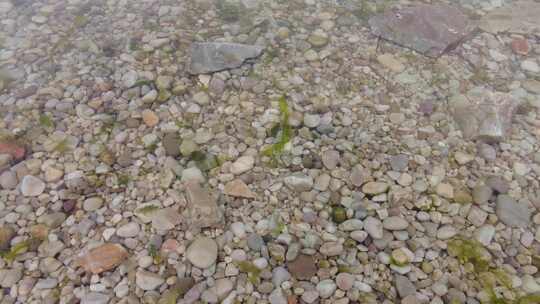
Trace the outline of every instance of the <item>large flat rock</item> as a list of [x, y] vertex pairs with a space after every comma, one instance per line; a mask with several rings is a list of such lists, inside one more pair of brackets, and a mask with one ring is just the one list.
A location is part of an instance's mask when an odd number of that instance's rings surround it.
[[494, 10], [485, 15], [480, 21], [479, 26], [482, 30], [495, 34], [501, 32], [507, 32], [527, 34], [540, 34], [540, 2], [528, 0], [526, 1], [519, 1], [510, 3], [506, 6]]
[[369, 24], [373, 33], [381, 38], [395, 43], [404, 47], [410, 48], [430, 57], [438, 57], [456, 47], [466, 38], [472, 33], [475, 27], [468, 17], [452, 6], [441, 4], [431, 5], [423, 4], [419, 4], [414, 6], [406, 7], [402, 9], [392, 9], [388, 10], [383, 13], [370, 18]]
[[203, 43], [193, 43], [191, 46], [191, 59], [189, 69], [190, 74], [206, 74], [220, 71], [239, 67], [247, 60], [260, 56], [263, 50], [263, 47], [259, 46], [231, 43], [207, 42]]

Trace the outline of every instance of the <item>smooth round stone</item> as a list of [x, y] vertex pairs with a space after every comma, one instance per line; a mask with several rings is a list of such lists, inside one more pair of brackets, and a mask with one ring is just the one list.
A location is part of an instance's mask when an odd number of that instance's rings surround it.
[[343, 231], [348, 231], [361, 230], [364, 226], [364, 224], [361, 220], [357, 219], [349, 219], [339, 225], [339, 229]]
[[365, 219], [364, 224], [364, 230], [369, 234], [371, 238], [376, 239], [381, 239], [383, 236], [383, 225], [381, 221], [376, 218], [372, 217], [369, 217]]
[[350, 233], [350, 237], [360, 243], [364, 241], [367, 238], [368, 234], [367, 232], [358, 230], [360, 231], [353, 231]]
[[280, 287], [282, 283], [291, 279], [291, 275], [287, 270], [287, 269], [281, 266], [277, 266], [279, 267], [274, 268], [272, 272], [272, 283], [273, 283], [275, 287]]
[[104, 202], [102, 198], [98, 197], [87, 198], [83, 203], [83, 209], [86, 211], [94, 211], [99, 209], [102, 207], [103, 203]]
[[216, 242], [212, 239], [205, 237], [200, 237], [191, 243], [187, 249], [186, 254], [187, 259], [195, 266], [199, 268], [204, 269], [209, 267], [215, 263], [217, 259], [218, 249]]
[[407, 228], [409, 224], [406, 219], [403, 218], [398, 216], [392, 216], [385, 218], [383, 221], [383, 225], [384, 229], [391, 230], [403, 230]]
[[234, 235], [239, 238], [244, 238], [246, 234], [246, 231], [244, 223], [240, 222], [236, 222], [231, 224], [230, 228]]
[[260, 251], [261, 247], [264, 245], [264, 241], [262, 237], [255, 233], [252, 233], [248, 235], [247, 241], [248, 247], [252, 250], [256, 251]]
[[472, 195], [473, 197], [474, 202], [479, 205], [487, 204], [489, 200], [493, 194], [493, 190], [489, 187], [485, 185], [477, 184], [473, 189]]
[[45, 188], [45, 183], [40, 179], [31, 175], [26, 175], [23, 179], [21, 183], [21, 189], [20, 187], [21, 192], [24, 196], [31, 197], [40, 196], [38, 195], [42, 194]]
[[130, 222], [122, 226], [117, 229], [116, 233], [119, 237], [128, 238], [135, 237], [139, 234], [140, 230], [140, 225], [135, 222]]
[[288, 302], [286, 297], [281, 288], [277, 288], [272, 291], [268, 298], [268, 300], [270, 303], [271, 304], [287, 304]]
[[15, 172], [7, 170], [1, 174], [0, 175], [0, 187], [3, 189], [15, 189], [18, 183], [17, 176]]
[[381, 182], [367, 182], [362, 188], [362, 192], [369, 195], [377, 195], [383, 193], [384, 193], [388, 190], [389, 186], [387, 183]]
[[308, 42], [314, 47], [321, 47], [327, 44], [329, 39], [328, 34], [327, 34], [323, 31], [319, 29], [313, 32], [308, 38]]
[[147, 271], [141, 270], [140, 270], [136, 272], [136, 285], [143, 290], [153, 290], [155, 289], [165, 282], [165, 280], [159, 275], [155, 273]]
[[327, 298], [331, 297], [335, 291], [337, 286], [336, 285], [333, 280], [328, 279], [320, 281], [317, 285], [316, 289], [318, 292], [320, 297], [324, 299]]
[[408, 165], [408, 156], [404, 154], [397, 154], [399, 155], [392, 156], [390, 160], [390, 163], [392, 170], [397, 171], [402, 171], [406, 169]]
[[315, 301], [319, 298], [319, 294], [317, 290], [308, 290], [304, 292], [301, 297], [302, 301], [303, 301], [308, 304], [315, 303]]
[[250, 170], [254, 167], [255, 159], [251, 156], [241, 156], [243, 157], [239, 157], [230, 167], [230, 170], [232, 174], [238, 175], [246, 172]]
[[439, 230], [437, 232], [437, 238], [443, 240], [449, 239], [453, 237], [457, 234], [457, 229], [450, 225], [446, 225], [439, 228]]
[[305, 114], [303, 120], [305, 126], [311, 128], [316, 128], [320, 123], [321, 119], [320, 115], [316, 114]]
[[353, 286], [355, 279], [355, 278], [352, 274], [346, 273], [339, 273], [336, 277], [336, 284], [338, 288], [345, 291], [350, 290]]

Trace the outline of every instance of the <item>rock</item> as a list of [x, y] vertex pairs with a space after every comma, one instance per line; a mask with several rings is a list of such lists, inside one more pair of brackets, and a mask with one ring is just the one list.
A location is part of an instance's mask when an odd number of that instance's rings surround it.
[[540, 67], [535, 61], [531, 60], [525, 60], [521, 62], [521, 68], [526, 71], [534, 73], [539, 73], [540, 71]]
[[192, 154], [199, 149], [198, 145], [191, 139], [184, 139], [180, 145], [180, 153], [185, 157], [191, 157]]
[[85, 255], [77, 259], [76, 263], [82, 267], [85, 271], [90, 272], [94, 274], [98, 274], [112, 269], [122, 263], [127, 257], [128, 253], [121, 245], [117, 244], [109, 243], [105, 244], [93, 249]]
[[94, 211], [100, 209], [102, 206], [104, 201], [103, 200], [101, 197], [94, 197], [86, 199], [83, 203], [83, 209], [86, 211]]
[[446, 240], [451, 238], [455, 236], [457, 233], [457, 232], [456, 228], [451, 225], [445, 225], [438, 229], [437, 234], [437, 238], [442, 240]]
[[4, 1], [0, 2], [0, 14], [5, 14], [9, 12], [13, 8], [13, 4], [9, 1]]
[[390, 160], [390, 165], [392, 169], [392, 170], [400, 172], [405, 170], [407, 168], [408, 164], [408, 156], [404, 154], [397, 154], [399, 155], [392, 156]]
[[369, 195], [376, 195], [387, 192], [389, 188], [389, 184], [382, 182], [367, 182], [362, 188], [362, 192]]
[[500, 194], [507, 194], [510, 188], [508, 182], [501, 177], [499, 176], [491, 176], [485, 180], [485, 184], [488, 186], [497, 193]]
[[473, 225], [478, 226], [482, 226], [487, 218], [488, 214], [488, 213], [481, 209], [475, 206], [471, 207], [468, 215], [467, 218]]
[[290, 280], [291, 276], [291, 275], [284, 267], [278, 266], [272, 270], [272, 283], [273, 283], [275, 287], [279, 287], [284, 282]]
[[273, 290], [268, 297], [268, 302], [269, 300], [270, 304], [288, 304], [287, 298], [286, 297], [283, 292], [281, 288], [277, 288]]
[[445, 183], [441, 183], [437, 185], [436, 190], [436, 191], [438, 195], [447, 199], [453, 199], [454, 197], [454, 190], [452, 186], [452, 185]]
[[193, 43], [190, 50], [191, 56], [189, 67], [189, 72], [192, 74], [205, 74], [240, 67], [246, 60], [260, 56], [263, 51], [263, 47], [232, 43], [207, 42], [203, 43]]
[[406, 248], [399, 248], [394, 250], [393, 250], [391, 255], [393, 260], [397, 267], [398, 266], [404, 266], [410, 263], [414, 255], [411, 251]]
[[474, 156], [469, 154], [464, 153], [464, 152], [459, 151], [455, 153], [454, 157], [458, 164], [463, 165], [468, 163], [474, 160]]
[[110, 297], [109, 295], [104, 294], [97, 292], [88, 292], [81, 297], [80, 304], [105, 304], [109, 303]]
[[531, 211], [528, 207], [524, 202], [517, 202], [511, 197], [507, 195], [500, 195], [497, 197], [496, 210], [496, 214], [499, 220], [503, 222], [507, 226], [524, 228], [529, 225], [531, 215]]
[[162, 144], [165, 150], [165, 152], [167, 156], [176, 157], [180, 156], [180, 148], [181, 140], [179, 136], [175, 133], [168, 133], [163, 137]]
[[23, 159], [26, 153], [26, 150], [23, 145], [15, 141], [8, 140], [4, 140], [0, 139], [0, 154], [6, 154], [11, 155], [11, 157], [15, 160], [19, 160]]
[[126, 238], [136, 237], [139, 234], [140, 230], [139, 224], [135, 222], [130, 222], [122, 226], [117, 229], [116, 233], [119, 237]]
[[327, 298], [331, 297], [334, 293], [336, 289], [336, 285], [333, 280], [328, 279], [320, 281], [317, 285], [316, 289], [318, 292], [320, 297], [324, 299]]
[[301, 254], [293, 261], [287, 263], [287, 267], [292, 276], [298, 280], [308, 280], [312, 278], [316, 274], [318, 269], [313, 256], [310, 256]]
[[217, 259], [218, 249], [216, 242], [212, 239], [205, 237], [199, 237], [191, 243], [187, 249], [186, 254], [186, 258], [195, 266], [202, 269], [206, 269], [215, 263]]
[[339, 225], [339, 229], [343, 231], [350, 231], [359, 230], [363, 228], [364, 224], [361, 220], [357, 219], [350, 219], [345, 221]]
[[250, 249], [256, 251], [260, 251], [261, 247], [264, 245], [264, 241], [262, 237], [255, 233], [250, 233], [248, 236], [247, 240], [247, 244]]
[[3, 288], [12, 288], [17, 282], [21, 280], [23, 273], [23, 269], [21, 268], [13, 268], [9, 269], [0, 269], [0, 286]]
[[320, 29], [318, 29], [308, 36], [308, 42], [314, 47], [322, 47], [326, 45], [328, 43], [329, 37], [327, 33]]
[[232, 173], [236, 175], [239, 175], [246, 172], [250, 170], [254, 167], [255, 159], [251, 156], [242, 156], [237, 159], [230, 167], [231, 174]]
[[296, 174], [285, 177], [284, 181], [287, 186], [291, 189], [298, 192], [302, 192], [311, 190], [313, 186], [314, 182], [313, 178], [310, 176], [305, 175], [301, 174]]
[[353, 286], [355, 279], [355, 278], [352, 274], [344, 272], [337, 274], [335, 281], [336, 281], [336, 283], [337, 287], [342, 290], [346, 291], [350, 290]]
[[343, 246], [341, 243], [335, 242], [327, 242], [322, 245], [319, 250], [323, 255], [328, 256], [337, 256], [343, 253]]
[[162, 285], [165, 281], [161, 276], [155, 273], [143, 270], [138, 270], [136, 273], [136, 285], [143, 290], [153, 290]]
[[0, 251], [5, 251], [9, 249], [11, 240], [16, 236], [16, 231], [12, 227], [3, 225], [5, 226], [0, 226]]
[[407, 228], [409, 224], [406, 219], [403, 218], [398, 216], [392, 216], [385, 218], [383, 221], [383, 228], [389, 230], [395, 231], [396, 230], [403, 230]]
[[340, 155], [338, 151], [334, 150], [328, 150], [323, 153], [321, 158], [323, 164], [328, 170], [332, 170], [336, 168], [338, 163], [340, 159]]
[[243, 181], [239, 179], [235, 179], [227, 183], [224, 187], [223, 193], [230, 196], [248, 198], [255, 198], [256, 196]]
[[529, 53], [530, 49], [527, 39], [521, 38], [514, 38], [511, 43], [511, 47], [514, 53], [525, 56]]
[[368, 234], [367, 232], [358, 230], [357, 231], [353, 231], [350, 233], [350, 237], [354, 240], [360, 243], [362, 243], [367, 238]]
[[357, 187], [358, 187], [365, 183], [369, 177], [369, 171], [365, 169], [358, 165], [353, 167], [350, 176], [350, 180], [351, 184]]
[[416, 293], [416, 288], [414, 284], [405, 276], [399, 275], [395, 275], [395, 281], [396, 289], [398, 293], [401, 298], [404, 298], [410, 295], [415, 295]]
[[413, 49], [429, 57], [438, 57], [458, 46], [474, 30], [474, 26], [467, 17], [454, 7], [442, 4], [429, 5], [425, 4], [418, 4], [413, 6], [405, 7], [399, 10], [390, 9], [369, 19], [369, 24], [373, 33], [378, 36], [402, 46]]
[[173, 229], [182, 222], [182, 218], [180, 214], [175, 207], [167, 208], [157, 210], [151, 213], [151, 217], [152, 227], [153, 228], [158, 231], [167, 231]]
[[186, 193], [188, 206], [187, 206], [189, 213], [189, 221], [193, 226], [202, 228], [220, 226], [222, 223], [223, 218], [222, 213], [217, 204], [217, 198], [212, 196], [196, 181], [188, 181], [186, 184]]
[[141, 112], [143, 122], [149, 127], [153, 127], [157, 125], [159, 122], [159, 118], [152, 110], [146, 109]]
[[540, 31], [540, 22], [538, 18], [540, 14], [540, 3], [530, 0], [526, 0], [524, 1], [520, 1], [495, 9], [484, 15], [480, 21], [479, 26], [484, 31], [494, 34], [501, 32], [522, 33], [526, 34]]
[[381, 239], [383, 236], [383, 226], [382, 222], [378, 219], [373, 217], [369, 217], [365, 219], [364, 224], [364, 230], [369, 234], [372, 239]]
[[306, 290], [302, 295], [301, 297], [302, 301], [308, 304], [310, 304], [315, 303], [318, 298], [319, 298], [319, 294], [317, 290]]
[[489, 200], [493, 194], [493, 190], [489, 187], [485, 185], [479, 184], [478, 184], [473, 188], [473, 192], [472, 194], [474, 202], [479, 205], [487, 204]]
[[377, 60], [378, 62], [392, 71], [397, 73], [402, 72], [405, 68], [405, 66], [391, 54], [387, 53], [386, 53], [378, 56], [377, 55]]
[[189, 182], [187, 181], [195, 182], [204, 183], [206, 180], [203, 174], [199, 168], [195, 167], [191, 167], [182, 171], [182, 175], [181, 180], [183, 182]]
[[246, 231], [245, 224], [241, 222], [235, 222], [230, 225], [230, 228], [234, 235], [239, 238], [244, 238], [246, 234]]
[[42, 194], [46, 186], [44, 182], [40, 179], [31, 175], [26, 175], [22, 180], [20, 188], [21, 192], [24, 196], [31, 197], [40, 196], [38, 195]]
[[478, 139], [487, 142], [497, 142], [503, 140], [508, 134], [512, 125], [512, 118], [515, 111], [517, 109], [518, 103], [512, 95], [499, 92], [484, 91], [480, 96], [473, 96], [467, 97], [463, 95], [457, 95], [452, 97], [449, 101], [452, 115], [455, 121], [461, 130], [464, 137], [468, 139]]
[[318, 114], [308, 114], [306, 113], [303, 118], [303, 122], [306, 127], [311, 128], [315, 128], [319, 126], [321, 120], [321, 116]]
[[474, 234], [476, 240], [478, 241], [485, 246], [491, 245], [490, 244], [495, 234], [496, 230], [494, 226], [490, 225], [484, 225], [476, 230]]
[[3, 189], [9, 189], [7, 190], [15, 189], [18, 183], [17, 176], [15, 172], [7, 170], [0, 174], [0, 187]]

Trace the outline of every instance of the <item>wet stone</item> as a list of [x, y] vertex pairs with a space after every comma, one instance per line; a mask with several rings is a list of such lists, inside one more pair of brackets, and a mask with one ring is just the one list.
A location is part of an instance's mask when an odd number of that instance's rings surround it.
[[441, 4], [431, 5], [423, 4], [419, 4], [398, 10], [391, 9], [384, 12], [369, 19], [369, 24], [373, 33], [378, 36], [402, 46], [413, 49], [429, 57], [438, 57], [456, 47], [473, 31], [474, 27], [467, 17], [455, 7]]
[[531, 211], [525, 202], [517, 202], [511, 197], [507, 195], [500, 195], [497, 197], [496, 210], [496, 214], [500, 221], [509, 226], [514, 227], [519, 227], [524, 228], [529, 225], [531, 215]]
[[239, 67], [248, 59], [258, 57], [263, 52], [263, 48], [259, 46], [255, 46], [233, 43], [214, 43], [210, 42], [206, 43], [193, 43], [190, 50], [191, 56], [189, 70], [191, 74], [206, 74]]

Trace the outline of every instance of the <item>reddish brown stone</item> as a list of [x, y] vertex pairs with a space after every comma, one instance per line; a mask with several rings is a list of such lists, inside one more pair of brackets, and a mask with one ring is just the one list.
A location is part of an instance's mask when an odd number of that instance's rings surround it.
[[312, 277], [317, 273], [317, 267], [313, 256], [303, 255], [299, 255], [295, 260], [287, 264], [288, 269], [292, 276], [299, 280], [308, 280]]
[[20, 160], [24, 158], [26, 152], [25, 147], [21, 145], [14, 141], [1, 141], [0, 144], [0, 154], [9, 154], [16, 160]]
[[287, 299], [287, 303], [290, 304], [297, 304], [298, 302], [298, 300], [296, 296], [294, 295], [288, 295]]
[[225, 186], [223, 192], [228, 195], [236, 197], [253, 198], [255, 198], [255, 195], [243, 181], [239, 179], [235, 179], [235, 180], [228, 182]]
[[530, 48], [527, 40], [522, 38], [514, 38], [511, 43], [511, 47], [514, 52], [515, 53], [521, 55], [527, 55], [529, 52]]
[[94, 274], [98, 274], [112, 269], [116, 267], [124, 261], [127, 257], [128, 253], [121, 245], [112, 243], [107, 243], [94, 249], [85, 255], [81, 257], [76, 260], [76, 264], [82, 267], [85, 271], [90, 272]]

